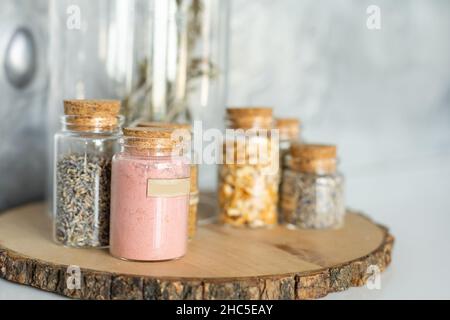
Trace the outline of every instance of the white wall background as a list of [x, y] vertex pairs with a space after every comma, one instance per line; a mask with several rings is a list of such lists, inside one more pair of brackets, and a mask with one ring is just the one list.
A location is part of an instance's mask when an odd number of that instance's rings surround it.
[[[279, 116], [299, 116], [304, 124], [304, 136], [308, 141], [338, 143], [342, 167], [349, 177], [356, 178], [387, 171], [403, 171], [418, 165], [423, 158], [450, 156], [450, 2], [443, 0], [358, 1], [296, 0], [232, 0], [228, 105], [270, 105]], [[374, 4], [381, 8], [381, 30], [370, 30], [366, 27], [367, 7]], [[207, 123], [212, 126], [222, 126], [224, 121], [215, 113], [215, 118], [208, 118]], [[215, 175], [204, 175], [203, 184], [208, 187], [214, 186]]]
[[[443, 0], [404, 0], [392, 1], [340, 0], [336, 1], [318, 0], [231, 0], [228, 105], [272, 105], [279, 116], [299, 116], [304, 124], [304, 136], [308, 141], [338, 143], [342, 169], [350, 180], [382, 172], [395, 172], [415, 169], [425, 159], [449, 159], [450, 150], [450, 2]], [[41, 185], [43, 179], [44, 157], [42, 145], [46, 143], [43, 128], [45, 119], [47, 82], [45, 64], [41, 62], [38, 77], [31, 87], [23, 91], [12, 89], [1, 76], [0, 129], [5, 137], [0, 145], [0, 165], [2, 176], [0, 183], [0, 208], [44, 196], [44, 191]], [[17, 20], [23, 21], [35, 31], [39, 38], [40, 53], [45, 55], [47, 20], [47, 0], [1, 1], [2, 24], [0, 30], [4, 31]], [[374, 4], [381, 8], [381, 30], [367, 30], [367, 7]], [[205, 127], [223, 127], [223, 109], [204, 112]], [[201, 185], [204, 189], [214, 189], [216, 181], [215, 168], [202, 168]], [[23, 178], [35, 175], [34, 181], [28, 182]], [[27, 158], [32, 152], [33, 160]]]

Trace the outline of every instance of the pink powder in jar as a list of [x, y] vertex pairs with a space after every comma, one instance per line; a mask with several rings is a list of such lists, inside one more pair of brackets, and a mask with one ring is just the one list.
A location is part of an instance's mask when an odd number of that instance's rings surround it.
[[114, 156], [112, 165], [110, 243], [110, 253], [116, 257], [129, 260], [152, 261], [170, 260], [182, 257], [186, 254], [188, 236], [187, 232], [188, 228], [189, 194], [170, 197], [156, 197], [148, 195], [148, 179], [178, 179], [189, 178], [190, 165], [187, 159], [181, 156], [138, 156], [122, 151]]

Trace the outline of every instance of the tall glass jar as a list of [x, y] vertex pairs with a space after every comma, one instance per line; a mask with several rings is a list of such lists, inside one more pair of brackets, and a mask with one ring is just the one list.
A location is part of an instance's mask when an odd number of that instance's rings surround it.
[[236, 226], [243, 226], [252, 228], [274, 226], [277, 222], [277, 207], [279, 172], [279, 155], [278, 136], [272, 132], [273, 125], [272, 108], [228, 108], [227, 113], [228, 128], [225, 136], [223, 162], [219, 167], [219, 188], [218, 193], [220, 209], [220, 222]]
[[109, 245], [109, 234], [111, 163], [112, 157], [117, 150], [120, 133], [121, 118], [118, 114], [120, 107], [120, 101], [82, 100], [69, 100], [64, 102], [64, 110], [65, 116], [62, 117], [62, 130], [55, 135], [54, 174], [54, 238], [56, 242], [69, 247], [104, 247]]
[[[197, 215], [199, 199], [198, 178], [198, 168], [197, 155], [192, 147], [189, 152], [189, 156], [191, 160], [190, 171], [190, 197], [189, 220], [188, 224], [189, 226], [188, 231], [189, 239], [193, 239], [196, 233], [197, 225]], [[186, 130], [186, 134], [189, 134], [191, 137], [191, 141], [194, 141], [192, 129], [192, 125], [185, 123], [178, 123], [156, 122], [142, 122], [137, 125], [138, 127], [159, 128], [167, 128], [175, 130]]]
[[290, 227], [294, 227], [311, 229], [334, 228], [338, 228], [342, 226], [344, 222], [345, 211], [344, 192], [344, 181], [343, 177], [337, 170], [336, 147], [331, 145], [303, 144], [295, 143], [291, 147], [288, 159], [288, 168], [284, 171], [284, 175], [281, 194], [282, 200], [281, 208], [284, 222]]
[[58, 127], [61, 114], [60, 103], [63, 99], [93, 99], [103, 97], [122, 100], [122, 111], [128, 126], [143, 121], [177, 121], [189, 122], [193, 120], [213, 121], [214, 112], [204, 112], [206, 108], [217, 110], [224, 107], [227, 77], [228, 47], [228, 18], [231, 1], [220, 0], [50, 0], [49, 7], [50, 35], [50, 77], [48, 118], [49, 168], [53, 168], [52, 157], [52, 138]]
[[190, 161], [187, 153], [189, 137], [180, 135], [173, 130], [157, 128], [125, 128], [121, 151], [114, 156], [112, 170], [111, 224], [110, 251], [112, 255], [121, 259], [143, 261], [158, 261], [176, 259], [185, 255], [187, 247], [187, 242], [190, 178]]

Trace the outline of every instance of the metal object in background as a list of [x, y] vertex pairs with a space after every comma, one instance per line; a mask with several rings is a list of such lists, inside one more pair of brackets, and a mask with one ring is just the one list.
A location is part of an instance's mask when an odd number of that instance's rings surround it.
[[19, 27], [13, 34], [11, 37], [5, 52], [4, 67], [7, 78], [11, 84], [17, 88], [22, 88], [27, 86], [33, 79], [36, 72], [37, 54], [36, 46], [33, 34], [29, 28]]
[[2, 139], [0, 146], [0, 210], [27, 202], [43, 198], [45, 189], [45, 158], [46, 154], [45, 123], [46, 114], [45, 107], [47, 84], [46, 50], [47, 44], [46, 34], [47, 28], [47, 0], [32, 1], [22, 0], [3, 0], [1, 4], [0, 17], [0, 133]]

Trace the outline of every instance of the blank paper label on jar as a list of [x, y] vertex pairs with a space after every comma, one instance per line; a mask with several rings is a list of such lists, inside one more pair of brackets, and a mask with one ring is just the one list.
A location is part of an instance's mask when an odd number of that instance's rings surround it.
[[189, 195], [190, 189], [190, 178], [184, 178], [180, 179], [147, 179], [147, 197], [171, 197], [184, 196]]

